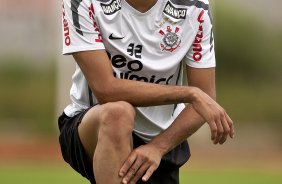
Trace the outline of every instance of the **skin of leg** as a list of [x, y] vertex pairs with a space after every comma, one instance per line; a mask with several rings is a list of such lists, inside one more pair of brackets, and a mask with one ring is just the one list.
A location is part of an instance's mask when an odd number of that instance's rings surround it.
[[89, 161], [93, 163], [94, 174], [95, 178], [97, 184], [120, 184], [122, 179], [118, 174], [121, 167], [124, 162], [130, 153], [132, 149], [132, 129], [133, 131], [135, 113], [134, 109], [129, 103], [125, 102], [112, 102], [105, 104], [96, 106], [92, 108], [87, 112], [83, 118], [81, 123], [78, 128], [79, 136], [82, 143], [86, 151], [89, 158]]

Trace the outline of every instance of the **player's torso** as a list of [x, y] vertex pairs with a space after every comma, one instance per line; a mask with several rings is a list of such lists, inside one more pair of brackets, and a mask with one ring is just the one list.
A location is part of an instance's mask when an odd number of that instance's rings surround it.
[[171, 1], [165, 0], [159, 0], [150, 10], [145, 13], [141, 13], [132, 7], [124, 0], [109, 0], [93, 1], [93, 6], [90, 4], [89, 12], [91, 16], [95, 17], [93, 24], [93, 29], [100, 29], [101, 35], [97, 36], [97, 41], [101, 40], [104, 44], [112, 63], [115, 76], [119, 78], [164, 84], [176, 84], [180, 68], [180, 63], [194, 41], [198, 26], [197, 18], [189, 15], [190, 6], [175, 4]]

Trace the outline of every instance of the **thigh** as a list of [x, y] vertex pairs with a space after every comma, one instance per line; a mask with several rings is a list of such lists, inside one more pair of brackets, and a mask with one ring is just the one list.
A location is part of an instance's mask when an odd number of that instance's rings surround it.
[[80, 140], [82, 144], [90, 162], [92, 163], [93, 155], [97, 144], [99, 128], [99, 114], [101, 110], [102, 106], [100, 105], [96, 105], [87, 111], [87, 112], [83, 117], [80, 124], [78, 126], [78, 132]]
[[[118, 124], [117, 124], [116, 120], [122, 117], [122, 118], [131, 119], [131, 125], [128, 124], [132, 132], [135, 112], [133, 106], [126, 102], [118, 101], [120, 102], [112, 102], [101, 105], [97, 105], [88, 110], [87, 112], [82, 119], [82, 120], [78, 127], [78, 132], [80, 140], [88, 156], [89, 160], [92, 164], [93, 158], [93, 156], [97, 145], [99, 133], [102, 126], [113, 126], [118, 128]], [[105, 123], [109, 121], [114, 122], [110, 124]], [[125, 129], [124, 125], [122, 125], [122, 128]]]
[[[124, 117], [128, 117], [125, 112], [130, 112], [127, 114], [134, 115], [134, 108], [130, 104], [123, 102], [115, 102], [102, 105], [97, 105], [88, 109], [82, 111], [73, 117], [67, 117], [64, 113], [59, 117], [58, 122], [60, 133], [59, 139], [62, 153], [64, 160], [71, 165], [72, 168], [78, 172], [83, 176], [90, 180], [91, 183], [95, 184], [93, 169], [93, 158], [94, 152], [96, 148], [98, 137], [101, 125], [102, 125], [101, 120], [103, 116], [108, 113], [108, 117], [109, 116], [113, 117], [115, 114]], [[119, 113], [121, 109], [124, 113]]]
[[89, 161], [88, 157], [78, 135], [78, 126], [81, 122], [81, 121], [88, 109], [82, 111], [76, 115], [72, 117], [67, 117], [64, 113], [59, 117], [58, 122], [60, 132], [59, 139], [62, 155], [65, 161], [75, 170], [94, 184], [95, 184], [95, 181], [93, 173], [93, 169], [92, 165]]

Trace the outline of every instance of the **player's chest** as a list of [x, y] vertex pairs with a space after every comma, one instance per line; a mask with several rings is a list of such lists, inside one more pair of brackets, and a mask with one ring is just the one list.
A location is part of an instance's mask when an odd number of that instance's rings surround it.
[[137, 58], [142, 57], [143, 54], [149, 55], [151, 54], [160, 56], [164, 56], [173, 54], [181, 52], [187, 52], [194, 40], [195, 36], [195, 31], [193, 26], [189, 19], [173, 20], [165, 16], [163, 12], [153, 14], [149, 16], [144, 16], [140, 17], [120, 12], [113, 17], [109, 19], [107, 16], [103, 16], [99, 22], [100, 27], [103, 38], [103, 42], [108, 50], [116, 49], [119, 52], [125, 52], [129, 54], [129, 56], [134, 56]]

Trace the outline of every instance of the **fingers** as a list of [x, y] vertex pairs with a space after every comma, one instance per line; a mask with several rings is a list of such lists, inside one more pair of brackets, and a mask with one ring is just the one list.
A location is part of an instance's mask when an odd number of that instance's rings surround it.
[[122, 181], [123, 184], [133, 184], [137, 183], [137, 182], [142, 176], [142, 181], [144, 182], [148, 181], [148, 180], [152, 175], [157, 168], [157, 165], [153, 165], [145, 164], [141, 166], [136, 173], [136, 174], [130, 176], [130, 175], [125, 177]]
[[227, 137], [230, 132], [230, 128], [228, 123], [226, 119], [224, 117], [223, 120], [222, 125], [223, 129], [222, 132], [222, 136], [219, 140], [219, 144], [223, 144], [227, 139]]
[[[196, 94], [195, 99], [191, 102], [193, 106], [197, 113], [199, 113], [209, 125], [211, 130], [211, 138], [215, 145], [216, 144], [218, 143], [223, 144], [226, 140], [228, 135], [232, 138], [234, 138], [234, 128], [233, 123], [231, 119], [227, 114], [223, 108], [209, 96], [199, 89]], [[194, 88], [197, 89], [199, 88]]]
[[141, 146], [132, 151], [130, 155], [123, 165], [119, 173], [120, 177], [122, 177], [122, 184], [134, 184], [143, 176], [142, 181], [147, 181], [150, 177], [152, 174], [157, 168], [160, 163], [162, 156], [158, 150], [154, 146], [150, 146], [149, 144], [144, 145], [146, 146]]
[[227, 141], [228, 134], [231, 138], [235, 138], [234, 137], [235, 132], [233, 122], [226, 112], [222, 109], [217, 113], [221, 115], [218, 116], [218, 118], [213, 118], [216, 119], [216, 120], [208, 122], [211, 130], [211, 138], [214, 144], [222, 144]]
[[226, 112], [225, 116], [226, 114], [226, 118], [230, 128], [230, 131], [229, 136], [232, 138], [236, 137], [235, 136], [235, 130], [234, 125], [232, 120], [228, 115]]
[[149, 165], [147, 164], [143, 164], [136, 173], [131, 179], [129, 184], [133, 184], [137, 183], [137, 182], [144, 174], [149, 167]]
[[217, 135], [215, 139], [213, 140], [214, 144], [220, 143], [218, 142], [222, 139], [224, 132], [223, 125], [221, 121], [222, 120], [218, 120], [216, 121], [217, 129]]
[[211, 140], [214, 141], [216, 140], [217, 136], [217, 126], [215, 122], [208, 122], [211, 130]]
[[126, 173], [128, 173], [129, 170], [135, 161], [137, 156], [137, 155], [133, 153], [135, 152], [132, 152], [126, 161], [123, 165], [121, 169], [120, 170], [119, 175], [122, 177], [124, 177]]
[[156, 170], [158, 166], [156, 165], [151, 165], [151, 167], [150, 167], [142, 178], [142, 181], [146, 182], [152, 175], [155, 170]]
[[136, 156], [134, 162], [127, 171], [125, 175], [126, 176], [121, 176], [124, 177], [122, 181], [123, 184], [126, 184], [130, 182], [131, 183], [133, 182], [134, 184], [135, 179], [137, 182], [140, 177], [141, 179], [142, 174], [145, 172], [144, 167], [145, 169], [144, 165], [142, 168], [143, 160], [144, 159], [141, 159]]

